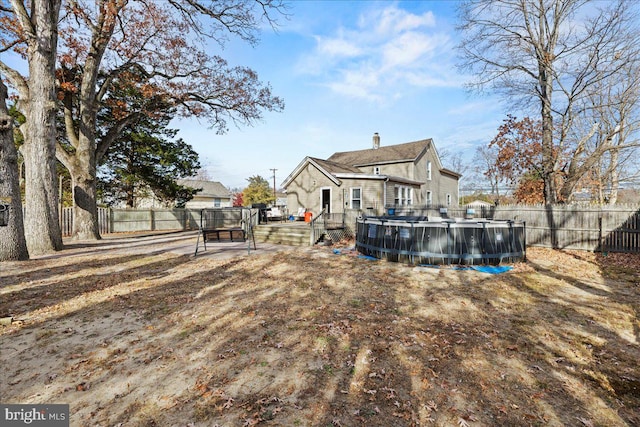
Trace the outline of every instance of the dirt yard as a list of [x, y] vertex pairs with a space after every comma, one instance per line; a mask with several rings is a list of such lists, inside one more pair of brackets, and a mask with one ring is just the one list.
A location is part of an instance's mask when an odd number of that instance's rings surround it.
[[528, 260], [507, 273], [492, 275], [473, 271], [403, 265], [363, 259], [324, 248], [245, 252], [224, 258], [211, 253], [196, 257], [159, 246], [116, 245], [110, 240], [94, 246], [80, 247], [31, 261], [0, 264], [0, 316], [14, 321], [0, 327], [1, 399], [3, 403], [70, 403], [71, 426], [303, 426], [640, 426], [640, 257], [529, 249]]

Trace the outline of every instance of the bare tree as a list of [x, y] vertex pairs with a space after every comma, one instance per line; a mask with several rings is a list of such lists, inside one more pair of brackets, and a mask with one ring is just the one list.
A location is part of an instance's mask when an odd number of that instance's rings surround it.
[[0, 78], [0, 205], [8, 206], [9, 216], [6, 226], [0, 227], [0, 261], [15, 260], [24, 260], [29, 258], [24, 232], [21, 197], [19, 185], [18, 162], [18, 154], [14, 143], [12, 119], [9, 115], [6, 105], [7, 93], [7, 88]]
[[506, 188], [507, 184], [498, 166], [498, 151], [496, 147], [490, 146], [478, 146], [473, 158], [474, 171], [477, 175], [481, 175], [489, 182], [491, 195], [493, 196], [495, 201], [500, 201], [500, 191], [503, 184]]
[[[607, 132], [594, 124], [577, 135], [574, 128], [575, 119], [594, 107], [583, 101], [600, 85], [615, 85], [627, 67], [637, 68], [640, 40], [637, 29], [637, 11], [634, 2], [620, 0], [609, 2], [588, 2], [584, 0], [469, 0], [460, 5], [460, 30], [463, 36], [459, 48], [463, 61], [462, 68], [477, 77], [469, 86], [476, 89], [491, 88], [500, 93], [515, 106], [529, 108], [537, 105], [542, 123], [542, 178], [544, 182], [544, 198], [547, 203], [554, 203], [570, 194], [577, 183], [589, 170], [585, 163], [594, 164], [608, 148], [587, 151], [588, 142], [597, 132]], [[616, 133], [604, 137], [613, 138]]]
[[71, 172], [74, 191], [74, 238], [98, 239], [96, 196], [96, 165], [125, 126], [142, 114], [155, 114], [131, 103], [111, 105], [116, 119], [111, 127], [98, 132], [96, 113], [101, 103], [110, 101], [108, 95], [113, 79], [128, 80], [149, 98], [173, 105], [180, 115], [204, 117], [220, 133], [225, 133], [227, 120], [240, 124], [250, 124], [260, 119], [262, 110], [281, 110], [284, 106], [280, 99], [271, 95], [270, 87], [261, 83], [254, 71], [243, 67], [229, 67], [224, 59], [208, 53], [201, 43], [203, 37], [223, 41], [228, 33], [238, 36], [251, 43], [255, 42], [256, 15], [266, 14], [269, 9], [278, 9], [280, 2], [275, 0], [260, 1], [228, 0], [213, 2], [190, 0], [133, 3], [122, 0], [103, 0], [92, 2], [69, 0], [67, 30], [62, 38], [60, 77], [67, 137], [58, 146], [58, 158]]
[[603, 153], [597, 160], [594, 155], [583, 159], [572, 157], [570, 166], [590, 171], [589, 176], [593, 193], [600, 203], [615, 204], [621, 180], [629, 180], [637, 170], [633, 161], [638, 158], [639, 145], [638, 140], [640, 133], [640, 70], [636, 67], [628, 67], [619, 77], [616, 85], [606, 84], [597, 85], [586, 101], [591, 105], [582, 121], [583, 127], [587, 127], [596, 122], [599, 130], [587, 144], [587, 152]]
[[438, 151], [439, 157], [444, 167], [452, 171], [459, 173], [463, 173], [467, 169], [467, 165], [465, 163], [463, 159], [463, 153], [460, 151], [452, 151], [447, 148], [443, 148]]
[[61, 0], [11, 0], [10, 5], [4, 0], [0, 2], [0, 14], [3, 19], [3, 30], [0, 34], [0, 53], [13, 49], [26, 58], [28, 63], [28, 78], [22, 75], [0, 58], [0, 72], [4, 73], [12, 87], [19, 92], [19, 107], [26, 117], [26, 124], [20, 127], [24, 137], [24, 144], [21, 149], [25, 164], [25, 214], [24, 221], [26, 241], [31, 255], [42, 254], [61, 249], [62, 241], [58, 215], [56, 164], [55, 159], [56, 130], [55, 126], [56, 102], [55, 66], [57, 49], [57, 29]]
[[[24, 151], [27, 187], [25, 224], [27, 241], [31, 254], [45, 253], [62, 247], [58, 216], [55, 165], [56, 143], [58, 158], [72, 174], [74, 201], [74, 238], [98, 239], [96, 205], [96, 164], [120, 131], [139, 114], [147, 114], [123, 103], [114, 126], [97, 133], [96, 112], [108, 93], [110, 81], [129, 72], [147, 75], [140, 87], [151, 97], [156, 96], [172, 100], [184, 115], [206, 117], [219, 133], [225, 133], [227, 120], [240, 124], [250, 124], [260, 119], [262, 110], [281, 110], [284, 102], [271, 94], [270, 86], [261, 84], [255, 71], [242, 67], [229, 67], [224, 59], [208, 53], [207, 39], [223, 44], [230, 34], [255, 44], [261, 18], [274, 25], [271, 13], [285, 10], [281, 0], [224, 0], [213, 2], [197, 0], [171, 0], [167, 2], [112, 0], [67, 0], [61, 25], [59, 21], [62, 0], [0, 0], [0, 15], [4, 28], [0, 35], [0, 52], [12, 50], [28, 61], [29, 73], [27, 78], [0, 60], [0, 68], [19, 95], [19, 107], [26, 117]], [[63, 101], [66, 137], [56, 141], [55, 116], [58, 97]], [[58, 74], [55, 69], [58, 35], [64, 43]], [[56, 94], [56, 76], [60, 84]]]

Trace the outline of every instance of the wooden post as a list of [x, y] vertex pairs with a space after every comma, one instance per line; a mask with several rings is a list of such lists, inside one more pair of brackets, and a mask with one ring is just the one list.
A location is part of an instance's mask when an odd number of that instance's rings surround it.
[[599, 246], [601, 254], [605, 253], [604, 252], [603, 245], [603, 219], [601, 214], [598, 218], [598, 234], [599, 232], [598, 238]]

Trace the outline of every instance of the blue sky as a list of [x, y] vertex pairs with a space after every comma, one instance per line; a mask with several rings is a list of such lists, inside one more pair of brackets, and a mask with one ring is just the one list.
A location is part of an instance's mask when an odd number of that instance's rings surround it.
[[238, 129], [231, 124], [228, 134], [218, 135], [203, 122], [188, 119], [172, 124], [181, 130], [179, 134], [199, 153], [204, 167], [211, 178], [231, 188], [245, 188], [249, 176], [260, 175], [271, 183], [274, 167], [278, 186], [306, 156], [326, 158], [335, 152], [370, 148], [373, 132], [379, 132], [382, 146], [433, 138], [439, 151], [464, 152], [466, 160], [470, 160], [476, 147], [491, 140], [505, 115], [504, 109], [494, 98], [469, 95], [462, 85], [468, 79], [456, 69], [455, 1], [293, 1], [291, 5], [289, 20], [281, 19], [277, 33], [267, 26], [261, 34], [261, 41], [255, 48], [233, 40], [219, 53], [233, 65], [246, 65], [258, 72], [261, 80], [270, 83], [274, 94], [285, 99], [285, 110], [281, 113], [264, 113], [264, 121], [252, 127]]

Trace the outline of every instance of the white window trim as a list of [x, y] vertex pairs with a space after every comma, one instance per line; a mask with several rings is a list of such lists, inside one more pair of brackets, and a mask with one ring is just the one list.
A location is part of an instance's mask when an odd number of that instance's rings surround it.
[[413, 187], [400, 185], [394, 185], [394, 204], [398, 206], [413, 205], [413, 195], [414, 197]]
[[427, 206], [431, 206], [433, 203], [432, 191], [427, 191], [426, 194], [426, 198], [425, 202]]
[[432, 165], [431, 161], [427, 161], [427, 180], [430, 181], [432, 180]]
[[[360, 207], [357, 209], [362, 209], [363, 204], [362, 195], [363, 197], [362, 187], [351, 187], [350, 190], [350, 208], [352, 209], [356, 209], [353, 204], [354, 200], [358, 200], [360, 203]], [[353, 195], [354, 190], [359, 190], [360, 192], [360, 197], [357, 199], [354, 198]]]
[[322, 199], [322, 195], [324, 190], [329, 190], [329, 211], [333, 213], [333, 206], [332, 199], [333, 201], [332, 187], [320, 187], [319, 197], [320, 201], [320, 210], [324, 209], [324, 207], [322, 204], [323, 200]]

